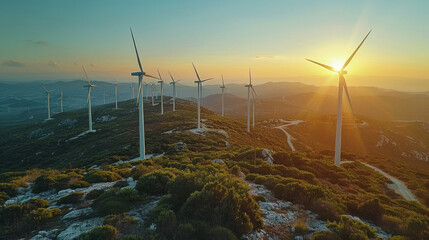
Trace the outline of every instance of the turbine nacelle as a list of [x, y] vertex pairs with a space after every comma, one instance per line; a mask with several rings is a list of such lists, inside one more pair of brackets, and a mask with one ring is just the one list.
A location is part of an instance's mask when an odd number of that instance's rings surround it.
[[337, 73], [341, 75], [346, 75], [347, 73], [347, 71], [343, 70], [337, 71]]
[[134, 72], [130, 74], [133, 76], [141, 76], [147, 74], [144, 72]]

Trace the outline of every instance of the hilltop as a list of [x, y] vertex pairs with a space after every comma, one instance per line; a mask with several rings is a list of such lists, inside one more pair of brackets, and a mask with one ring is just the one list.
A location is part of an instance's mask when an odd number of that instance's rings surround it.
[[[378, 236], [385, 239], [397, 235], [408, 236], [399, 239], [423, 239], [428, 236], [429, 198], [426, 191], [429, 176], [424, 168], [416, 168], [386, 157], [343, 153], [345, 163], [338, 167], [334, 166], [331, 152], [322, 151], [310, 144], [301, 128], [310, 128], [306, 121], [286, 129], [293, 135], [296, 152], [291, 152], [284, 133], [273, 127], [282, 122], [260, 121], [249, 135], [244, 121], [224, 118], [207, 109], [202, 109], [204, 131], [196, 131], [196, 105], [188, 100], [179, 100], [176, 112], [172, 112], [166, 103], [164, 116], [159, 114], [159, 106], [145, 105], [145, 117], [147, 153], [152, 158], [142, 161], [130, 161], [138, 155], [138, 118], [135, 100], [120, 103], [121, 109], [113, 111], [112, 104], [94, 107], [93, 114], [95, 132], [78, 137], [87, 127], [87, 108], [55, 115], [54, 120], [2, 129], [1, 150], [0, 198], [2, 203], [0, 210], [0, 235], [6, 239], [16, 239], [22, 237], [37, 239], [148, 239], [293, 239], [298, 236], [307, 239], [374, 239]], [[404, 181], [421, 203], [406, 200], [389, 187], [390, 180], [362, 163], [368, 163], [381, 168]]]

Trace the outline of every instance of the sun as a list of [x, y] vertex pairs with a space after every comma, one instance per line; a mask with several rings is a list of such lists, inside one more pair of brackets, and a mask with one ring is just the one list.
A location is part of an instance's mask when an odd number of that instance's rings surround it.
[[337, 71], [340, 71], [342, 69], [343, 63], [339, 61], [334, 62], [331, 66]]

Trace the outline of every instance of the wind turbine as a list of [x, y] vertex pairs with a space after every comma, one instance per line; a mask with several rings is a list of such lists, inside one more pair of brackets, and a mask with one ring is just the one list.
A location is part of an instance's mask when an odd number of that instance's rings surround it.
[[107, 93], [106, 95], [105, 89], [102, 90], [104, 90], [103, 94], [104, 102], [104, 106], [106, 103], [106, 99]]
[[221, 105], [222, 111], [222, 116], [224, 116], [224, 91], [226, 87], [225, 86], [224, 82], [223, 75], [221, 75], [222, 79], [222, 86], [220, 87], [222, 91], [222, 107]]
[[83, 65], [82, 64], [82, 68], [84, 72], [86, 79], [88, 83], [89, 84], [84, 86], [84, 87], [88, 87], [88, 97], [87, 97], [89, 120], [89, 128], [88, 132], [94, 132], [96, 131], [92, 129], [92, 121], [91, 104], [91, 97], [90, 92], [91, 94], [91, 88], [96, 86], [97, 85], [92, 85], [89, 80], [86, 72]]
[[144, 124], [144, 118], [143, 99], [142, 88], [143, 80], [143, 76], [151, 77], [152, 78], [157, 79], [157, 78], [147, 74], [143, 71], [138, 52], [133, 34], [131, 27], [130, 30], [133, 42], [136, 55], [138, 64], [139, 66], [140, 72], [134, 72], [130, 74], [133, 76], [138, 76], [139, 87], [138, 89], [137, 102], [139, 105], [139, 132], [140, 154], [139, 158], [141, 159], [145, 159], [146, 158], [145, 153], [145, 145]]
[[176, 83], [180, 81], [181, 80], [174, 80], [174, 79], [170, 72], [169, 73], [169, 74], [171, 78], [172, 82], [169, 83], [172, 84], [173, 88], [173, 111], [175, 111], [175, 107], [176, 93]]
[[253, 106], [252, 115], [252, 126], [254, 129], [255, 125], [255, 111], [256, 99], [255, 101], [256, 92], [253, 88], [252, 86], [253, 91], [252, 92], [252, 108]]
[[56, 90], [49, 90], [44, 86], [42, 85], [43, 88], [47, 94], [47, 102], [48, 114], [48, 118], [45, 120], [51, 120], [52, 118], [51, 119], [50, 108], [50, 93]]
[[132, 82], [130, 85], [130, 99], [133, 99], [134, 97], [134, 87]]
[[[251, 88], [254, 94], [255, 93], [256, 95], [256, 93], [253, 87], [251, 79], [251, 72], [249, 67], [249, 84], [244, 86], [248, 88], [248, 105], [247, 122], [247, 131], [250, 132], [250, 107], [251, 101], [250, 103], [250, 98]], [[254, 119], [254, 114], [253, 117]]]
[[115, 109], [118, 109], [118, 100], [117, 91], [118, 87], [116, 79], [115, 82]]
[[152, 106], [155, 106], [155, 103], [154, 92], [156, 89], [156, 85], [152, 83], [150, 85], [151, 89], [150, 93], [151, 91]]
[[63, 111], [63, 91], [61, 91], [61, 92], [60, 98], [57, 99], [61, 101], [60, 102], [61, 114]]
[[341, 143], [342, 121], [342, 103], [343, 89], [345, 90], [350, 106], [353, 111], [351, 100], [349, 94], [344, 76], [348, 72], [344, 70], [348, 65], [356, 53], [372, 31], [371, 29], [356, 49], [343, 65], [341, 69], [334, 69], [336, 68], [314, 61], [309, 59], [305, 59], [318, 65], [322, 66], [322, 67], [338, 74], [339, 78], [338, 104], [337, 111], [336, 137], [335, 148], [335, 165], [339, 166], [341, 161]]
[[146, 102], [150, 101], [148, 100], [149, 98], [147, 94], [147, 90], [150, 85], [148, 84], [150, 83], [144, 82], [143, 81], [144, 93], [144, 98], [146, 98]]
[[194, 81], [194, 83], [197, 83], [198, 95], [198, 101], [197, 99], [198, 105], [198, 117], [197, 122], [198, 120], [197, 127], [199, 130], [201, 127], [200, 114], [200, 110], [202, 94], [202, 83], [209, 80], [213, 79], [214, 78], [210, 78], [202, 80], [201, 80], [197, 71], [193, 63], [192, 64], [194, 69], [197, 77], [198, 81]]
[[161, 114], [162, 116], [164, 112], [163, 105], [163, 82], [162, 78], [158, 69], [157, 70], [159, 77], [160, 80], [157, 82], [160, 83], [160, 92], [161, 102], [160, 100], [161, 108]]

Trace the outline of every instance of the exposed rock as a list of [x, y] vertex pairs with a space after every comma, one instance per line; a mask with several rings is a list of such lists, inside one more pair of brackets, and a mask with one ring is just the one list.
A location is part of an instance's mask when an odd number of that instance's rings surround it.
[[275, 164], [274, 163], [274, 159], [272, 155], [272, 152], [270, 150], [266, 149], [264, 149], [263, 151], [262, 149], [262, 154], [264, 158], [264, 160], [270, 164], [271, 165]]
[[114, 120], [118, 117], [114, 117], [113, 115], [113, 117], [109, 115], [103, 115], [105, 116], [98, 117], [96, 120], [96, 122], [102, 123], [107, 122], [109, 122]]
[[395, 142], [391, 140], [387, 137], [384, 135], [383, 131], [378, 131], [379, 135], [379, 139], [376, 145], [376, 147], [380, 147], [390, 143], [391, 144], [395, 146], [397, 145], [396, 142]]
[[370, 226], [372, 228], [376, 229], [377, 231], [377, 236], [383, 239], [387, 239], [391, 237], [392, 237], [392, 235], [385, 232], [379, 227], [369, 222], [362, 220], [358, 217], [357, 216], [345, 215], [346, 216], [350, 218], [358, 221]]
[[72, 119], [66, 118], [68, 119], [65, 119], [61, 121], [56, 125], [59, 127], [63, 127], [67, 129], [71, 129], [74, 128], [76, 123], [77, 123], [77, 119]]
[[90, 207], [87, 208], [79, 209], [71, 211], [63, 216], [61, 219], [63, 221], [72, 219], [84, 216], [86, 216], [94, 212], [94, 210]]
[[225, 141], [225, 146], [227, 147], [231, 147], [230, 143], [227, 141]]
[[54, 133], [53, 131], [47, 131], [42, 128], [38, 128], [31, 132], [27, 137], [27, 138], [31, 140], [32, 139], [39, 139], [44, 138], [55, 134]]
[[53, 229], [49, 231], [39, 231], [37, 235], [31, 238], [30, 240], [48, 240], [55, 239], [56, 233], [59, 230], [57, 229]]
[[177, 142], [174, 147], [175, 150], [177, 151], [181, 151], [187, 149], [187, 147], [186, 143], [181, 142]]
[[95, 227], [99, 225], [102, 225], [104, 221], [104, 218], [100, 217], [96, 218], [88, 219], [82, 221], [74, 222], [57, 236], [57, 240], [71, 240], [77, 237], [81, 234], [85, 232], [87, 232], [91, 230]]
[[223, 160], [219, 159], [213, 159], [215, 160], [211, 160], [215, 163], [225, 164], [225, 162]]
[[144, 222], [147, 218], [148, 213], [152, 211], [157, 205], [162, 196], [154, 196], [156, 197], [152, 197], [149, 201], [138, 207], [134, 207], [128, 212], [128, 216], [132, 217], [138, 220], [139, 222], [144, 223]]

